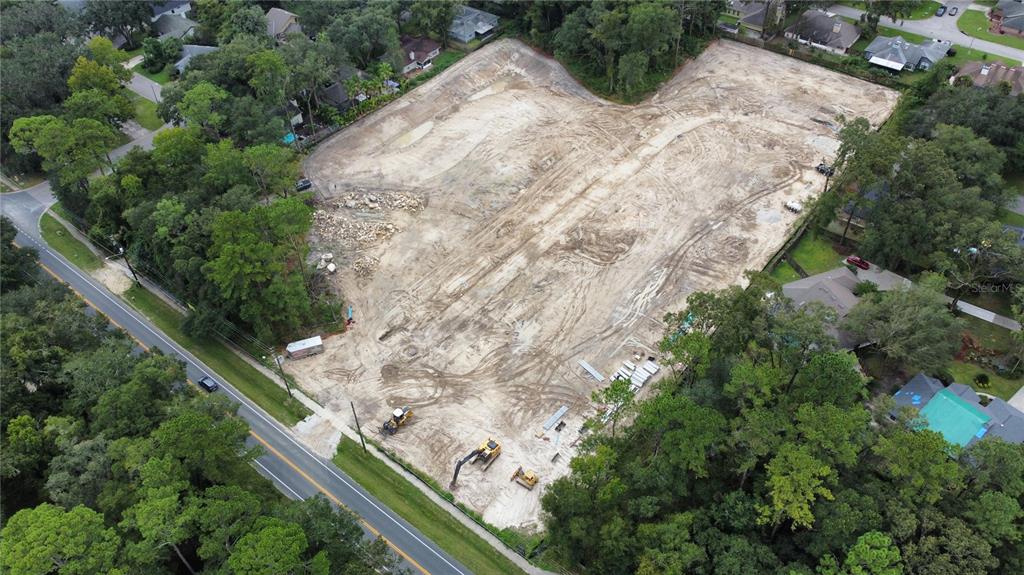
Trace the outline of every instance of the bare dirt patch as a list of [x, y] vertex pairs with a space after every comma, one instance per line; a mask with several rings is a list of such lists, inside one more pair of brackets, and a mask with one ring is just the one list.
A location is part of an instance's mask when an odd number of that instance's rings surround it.
[[[335, 279], [355, 311], [356, 324], [346, 334], [328, 339], [326, 353], [288, 366], [303, 386], [337, 413], [347, 413], [349, 400], [355, 401], [364, 428], [377, 428], [395, 406], [413, 406], [414, 421], [385, 444], [445, 485], [457, 460], [489, 436], [503, 443], [504, 452], [488, 472], [465, 466], [455, 496], [498, 526], [536, 526], [542, 485], [565, 473], [582, 421], [595, 412], [588, 396], [600, 385], [577, 365], [581, 358], [608, 376], [635, 353], [655, 354], [665, 312], [682, 308], [689, 293], [741, 282], [743, 270], [761, 267], [784, 240], [795, 217], [782, 209], [784, 202], [816, 196], [824, 180], [812, 167], [836, 148], [835, 117], [863, 115], [876, 124], [890, 114], [898, 93], [792, 59], [731, 42], [716, 42], [645, 103], [627, 107], [606, 102], [583, 90], [558, 64], [506, 39], [481, 49], [433, 80], [324, 143], [306, 162], [306, 170], [324, 197], [312, 240], [317, 250], [333, 252], [341, 269]], [[540, 474], [541, 487], [530, 492], [508, 480], [519, 464]], [[543, 433], [543, 422], [561, 406], [569, 406], [564, 430]], [[383, 197], [414, 198], [407, 204], [383, 207]]]
[[101, 267], [89, 273], [98, 280], [109, 290], [113, 293], [118, 295], [122, 294], [132, 287], [133, 281], [126, 270], [109, 262], [104, 262], [102, 267]]

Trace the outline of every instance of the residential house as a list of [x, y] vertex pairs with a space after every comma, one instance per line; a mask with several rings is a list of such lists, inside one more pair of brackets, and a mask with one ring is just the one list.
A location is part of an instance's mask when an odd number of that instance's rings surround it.
[[989, 30], [994, 33], [1024, 36], [1024, 0], [1000, 0], [996, 6], [989, 11]]
[[187, 0], [171, 0], [163, 2], [155, 2], [150, 4], [152, 12], [151, 22], [155, 22], [162, 16], [167, 15], [184, 17], [191, 9], [191, 3]]
[[928, 70], [944, 57], [952, 46], [950, 42], [931, 39], [926, 41], [919, 45], [911, 43], [900, 36], [891, 37], [877, 36], [864, 51], [864, 56], [870, 63], [896, 71], [906, 71]]
[[[921, 426], [940, 433], [950, 443], [966, 447], [988, 436], [997, 437], [1011, 443], [1024, 443], [1024, 413], [999, 398], [989, 396], [987, 404], [983, 405], [978, 393], [966, 385], [955, 383], [945, 386], [937, 379], [919, 373], [906, 383], [893, 397], [898, 407], [911, 407], [918, 410], [921, 421]], [[890, 415], [896, 416], [895, 410]]]
[[835, 14], [821, 10], [808, 10], [802, 14], [798, 21], [784, 31], [784, 36], [788, 39], [795, 40], [799, 43], [836, 54], [845, 54], [860, 36], [860, 31], [856, 26], [844, 20]]
[[766, 19], [772, 26], [783, 20], [785, 16], [785, 2], [778, 0], [728, 0], [725, 9], [725, 13], [738, 19], [739, 27], [761, 34], [764, 32]]
[[1015, 96], [1024, 92], [1024, 67], [1020, 66], [1010, 67], [1000, 62], [992, 62], [972, 61], [964, 64], [950, 81], [952, 85], [957, 79], [963, 77], [970, 78], [975, 87], [988, 88], [995, 88], [1004, 83], [1008, 84], [1011, 95]]
[[440, 44], [426, 37], [403, 37], [401, 40], [401, 48], [403, 55], [403, 63], [402, 74], [408, 74], [416, 70], [428, 68], [432, 65], [432, 61], [440, 52]]
[[266, 13], [267, 25], [267, 34], [279, 42], [284, 41], [287, 36], [291, 34], [302, 34], [302, 29], [299, 23], [297, 15], [288, 11], [276, 7], [271, 9]]
[[348, 94], [347, 83], [353, 77], [365, 78], [366, 74], [350, 65], [342, 65], [335, 73], [332, 78], [334, 82], [319, 92], [320, 101], [328, 104], [343, 112], [367, 98], [364, 94]]
[[161, 41], [171, 38], [176, 38], [184, 40], [190, 37], [198, 25], [197, 23], [183, 16], [164, 14], [152, 23], [152, 28]]
[[[846, 316], [859, 302], [859, 297], [853, 293], [856, 286], [861, 280], [852, 271], [845, 267], [840, 267], [829, 271], [788, 283], [783, 286], [783, 294], [792, 300], [796, 306], [801, 307], [810, 302], [817, 302], [833, 309], [840, 320]], [[849, 333], [832, 326], [830, 330], [843, 349], [855, 349], [867, 343], [865, 340], [858, 338]]]
[[196, 56], [213, 52], [220, 48], [213, 46], [207, 46], [186, 44], [182, 46], [181, 56], [174, 66], [180, 76], [188, 66], [191, 60]]
[[449, 29], [449, 36], [461, 43], [467, 43], [477, 39], [483, 39], [491, 35], [498, 25], [499, 16], [467, 6], [462, 5], [455, 16]]

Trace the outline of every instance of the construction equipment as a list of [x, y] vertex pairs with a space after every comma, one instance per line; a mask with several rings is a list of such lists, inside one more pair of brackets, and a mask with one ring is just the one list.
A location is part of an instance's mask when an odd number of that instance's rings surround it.
[[389, 419], [385, 421], [382, 427], [382, 433], [389, 435], [394, 435], [402, 425], [404, 425], [413, 414], [411, 408], [406, 406], [407, 407], [396, 408]]
[[501, 445], [490, 437], [487, 440], [456, 463], [454, 474], [448, 489], [454, 488], [462, 466], [471, 460], [471, 464], [475, 464], [479, 462], [484, 462], [483, 469], [485, 472], [490, 466], [501, 454]]
[[525, 471], [522, 466], [519, 466], [512, 476], [511, 481], [515, 481], [530, 490], [532, 490], [539, 480], [539, 478], [533, 470]]

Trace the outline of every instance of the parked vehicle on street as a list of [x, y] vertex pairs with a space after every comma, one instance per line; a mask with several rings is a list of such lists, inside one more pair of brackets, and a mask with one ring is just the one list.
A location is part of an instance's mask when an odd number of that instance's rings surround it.
[[857, 267], [861, 269], [866, 270], [870, 269], [870, 265], [867, 261], [860, 257], [854, 255], [846, 258], [846, 262]]
[[203, 376], [197, 381], [197, 385], [204, 389], [208, 392], [216, 392], [219, 388], [219, 384], [214, 380], [208, 376]]
[[955, 16], [958, 14], [959, 8], [954, 6], [955, 7], [950, 8], [950, 9], [948, 13], [950, 16]]
[[944, 6], [940, 6], [936, 11], [935, 16], [938, 17], [945, 15], [947, 8]]

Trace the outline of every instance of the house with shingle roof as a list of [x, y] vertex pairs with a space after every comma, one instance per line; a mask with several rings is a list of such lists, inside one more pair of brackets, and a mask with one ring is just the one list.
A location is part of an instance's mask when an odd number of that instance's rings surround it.
[[994, 33], [1024, 36], [1024, 1], [1020, 0], [1001, 0], [995, 7], [990, 10], [989, 15], [990, 24], [989, 30]]
[[1010, 67], [1000, 62], [969, 61], [965, 63], [949, 82], [955, 83], [956, 79], [963, 77], [969, 78], [975, 87], [984, 88], [996, 88], [1005, 82], [1009, 87], [1011, 96], [1015, 96], [1024, 93], [1024, 66], [1018, 66]]
[[931, 39], [919, 44], [912, 43], [899, 36], [892, 37], [878, 36], [864, 49], [864, 56], [870, 63], [896, 71], [906, 71], [928, 70], [944, 57], [952, 46], [951, 42]]
[[219, 49], [217, 46], [209, 46], [186, 44], [182, 46], [181, 56], [177, 62], [173, 65], [179, 74], [183, 73], [192, 59], [196, 56], [213, 52]]
[[[854, 290], [860, 281], [852, 271], [844, 266], [785, 284], [782, 288], [784, 295], [793, 301], [796, 306], [800, 307], [810, 302], [817, 302], [834, 310], [839, 319], [843, 318], [859, 303], [859, 297], [854, 294]], [[867, 342], [833, 326], [828, 328], [843, 349], [856, 349]]]
[[461, 5], [453, 20], [449, 30], [449, 36], [461, 43], [467, 43], [477, 39], [483, 39], [489, 36], [498, 27], [499, 16], [467, 6]]
[[795, 40], [800, 43], [836, 54], [845, 54], [860, 37], [860, 31], [855, 25], [845, 21], [835, 14], [821, 10], [808, 10], [802, 14], [798, 21], [784, 31], [784, 36], [788, 39]]
[[266, 14], [267, 24], [267, 34], [279, 42], [284, 41], [287, 35], [294, 34], [302, 34], [302, 29], [299, 23], [297, 15], [288, 11], [274, 7], [269, 10]]

